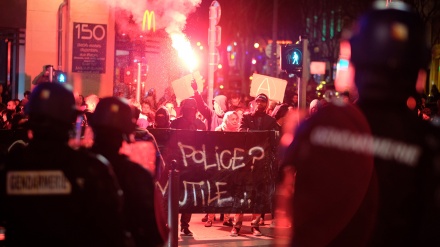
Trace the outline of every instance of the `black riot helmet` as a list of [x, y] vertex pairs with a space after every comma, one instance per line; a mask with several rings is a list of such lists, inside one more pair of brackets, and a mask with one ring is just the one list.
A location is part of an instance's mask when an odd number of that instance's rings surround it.
[[97, 129], [104, 129], [117, 132], [123, 134], [124, 139], [128, 140], [128, 135], [132, 133], [135, 129], [136, 125], [136, 121], [134, 117], [133, 110], [125, 99], [116, 97], [107, 97], [100, 100], [90, 120], [90, 124], [94, 130]]
[[359, 19], [358, 28], [350, 41], [352, 50], [351, 59], [356, 68], [362, 68], [379, 69], [384, 68], [392, 70], [398, 69], [398, 70], [426, 68], [429, 60], [429, 54], [424, 23], [418, 15], [410, 10], [408, 6], [401, 2], [392, 2], [386, 7], [382, 1], [375, 4], [373, 9], [365, 14]]
[[68, 84], [50, 83], [41, 83], [33, 89], [32, 93], [31, 93], [29, 102], [25, 105], [25, 113], [29, 115], [30, 121], [37, 122], [43, 121], [48, 123], [52, 122], [56, 124], [60, 123], [69, 125], [74, 122], [78, 111], [76, 108], [74, 96], [70, 87]]
[[[358, 26], [353, 35], [350, 41], [351, 47], [351, 60], [355, 69], [355, 82], [361, 98], [367, 96], [381, 97], [385, 98], [390, 96], [400, 100], [406, 99], [408, 95], [415, 92], [415, 84], [419, 70], [427, 67], [430, 55], [427, 43], [424, 23], [418, 15], [410, 10], [409, 6], [401, 2], [393, 2], [386, 6], [384, 1], [376, 3], [373, 8], [361, 17], [358, 22]], [[377, 96], [382, 93], [384, 96]]]

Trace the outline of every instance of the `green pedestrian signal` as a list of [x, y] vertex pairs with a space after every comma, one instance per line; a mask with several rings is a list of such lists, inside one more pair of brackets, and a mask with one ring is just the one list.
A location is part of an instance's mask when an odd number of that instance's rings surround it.
[[303, 61], [303, 45], [301, 44], [289, 44], [281, 47], [281, 69], [284, 70], [289, 73], [301, 72], [302, 71]]

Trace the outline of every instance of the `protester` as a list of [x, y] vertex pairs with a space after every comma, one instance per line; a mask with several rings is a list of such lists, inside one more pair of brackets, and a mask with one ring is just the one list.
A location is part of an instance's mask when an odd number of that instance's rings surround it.
[[11, 100], [7, 102], [7, 109], [9, 110], [13, 110], [15, 114], [17, 106], [17, 105], [15, 101], [13, 100]]
[[244, 103], [242, 101], [242, 95], [239, 93], [232, 93], [229, 98], [228, 107], [229, 110], [235, 110], [240, 108], [244, 108], [246, 107]]
[[[214, 97], [212, 101], [212, 105], [213, 109], [210, 109], [208, 105], [204, 102], [200, 94], [197, 90], [197, 84], [194, 79], [191, 84], [194, 91], [194, 98], [197, 103], [198, 110], [204, 119], [200, 119], [205, 122], [208, 130], [214, 131], [217, 127], [223, 123], [223, 119], [225, 114], [228, 110], [228, 98], [224, 95], [218, 95]], [[202, 218], [202, 222], [206, 222], [204, 227], [211, 227], [212, 223], [215, 219], [215, 213], [211, 213], [206, 215]], [[225, 220], [224, 216], [222, 213], [219, 220]], [[229, 224], [228, 218], [226, 220], [227, 224]]]
[[144, 99], [141, 103], [141, 112], [137, 121], [137, 125], [140, 127], [145, 128], [147, 128], [153, 125], [154, 123], [155, 115], [155, 111], [154, 113], [151, 101]]
[[244, 115], [241, 121], [240, 127], [240, 131], [266, 130], [279, 130], [279, 126], [274, 118], [270, 116], [265, 112], [267, 107], [268, 107], [268, 103], [269, 99], [267, 95], [263, 94], [259, 94], [255, 99], [255, 105], [253, 112]]
[[315, 113], [321, 108], [322, 108], [322, 107], [321, 103], [319, 99], [315, 99], [313, 100], [312, 100], [309, 106], [309, 115], [311, 115]]
[[[181, 106], [181, 112], [182, 116], [179, 117], [172, 121], [169, 127], [173, 129], [196, 130], [206, 130], [206, 126], [201, 120], [196, 118], [197, 108], [197, 103], [193, 98], [189, 98], [182, 101]], [[182, 213], [180, 222], [181, 224], [181, 235], [186, 236], [192, 236], [193, 234], [189, 229], [189, 223], [191, 219], [192, 213]]]
[[291, 99], [290, 106], [293, 108], [298, 108], [298, 93], [294, 93]]
[[170, 126], [170, 114], [167, 108], [163, 106], [162, 106], [160, 107], [159, 107], [155, 114], [154, 121], [153, 125], [149, 127], [154, 128], [169, 128]]
[[239, 130], [239, 124], [240, 118], [238, 114], [234, 111], [229, 111], [225, 113], [222, 124], [221, 124], [214, 130], [217, 131], [233, 131], [235, 132]]
[[0, 124], [0, 129], [5, 129], [7, 130], [12, 129], [12, 123], [13, 117], [15, 113], [15, 110], [5, 109], [1, 112], [0, 117], [1, 115]]
[[21, 102], [21, 106], [24, 107], [29, 100], [29, 99], [31, 92], [28, 90], [26, 90], [23, 94], [24, 97]]
[[222, 95], [218, 95], [214, 97], [213, 102], [213, 109], [210, 109], [206, 103], [205, 103], [200, 95], [197, 90], [197, 85], [194, 79], [191, 85], [194, 91], [194, 98], [197, 103], [198, 110], [204, 117], [207, 121], [207, 130], [213, 130], [217, 127], [223, 122], [223, 118], [224, 114], [228, 111], [228, 100], [226, 96]]
[[[41, 83], [44, 83], [51, 82], [55, 81], [55, 72], [52, 65], [45, 65], [44, 67], [43, 65], [43, 70], [32, 82], [32, 84], [37, 85]], [[50, 75], [50, 73], [52, 70], [52, 75]]]
[[[266, 110], [268, 106], [269, 99], [266, 94], [261, 93], [256, 96], [255, 101], [255, 107], [253, 108], [253, 112], [245, 114], [241, 120], [239, 130], [244, 131], [273, 130], [278, 131], [281, 129], [275, 119], [267, 114]], [[254, 236], [262, 236], [260, 229], [259, 231], [260, 220], [264, 225], [264, 214], [253, 214], [252, 219], [252, 225], [251, 230]], [[241, 229], [235, 229], [237, 232]]]

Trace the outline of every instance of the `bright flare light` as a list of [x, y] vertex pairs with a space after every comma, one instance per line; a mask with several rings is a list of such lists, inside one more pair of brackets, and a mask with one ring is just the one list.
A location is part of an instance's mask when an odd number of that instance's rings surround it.
[[186, 64], [191, 73], [195, 70], [198, 65], [198, 61], [189, 41], [183, 34], [179, 33], [175, 33], [170, 35], [172, 40], [172, 45], [177, 51], [179, 56]]

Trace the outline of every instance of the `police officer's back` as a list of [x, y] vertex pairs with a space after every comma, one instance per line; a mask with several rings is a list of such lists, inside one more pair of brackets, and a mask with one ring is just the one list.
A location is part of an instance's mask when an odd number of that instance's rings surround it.
[[407, 101], [409, 97], [416, 94], [416, 86], [424, 85], [426, 80], [426, 70], [430, 56], [427, 46], [424, 24], [418, 15], [409, 11], [408, 6], [398, 2], [392, 2], [387, 9], [379, 7], [365, 14], [359, 21], [359, 29], [350, 41], [352, 52], [351, 60], [355, 69], [355, 83], [359, 92], [358, 104], [370, 124], [375, 144], [375, 171], [377, 175], [378, 197], [378, 211], [377, 220], [370, 246], [440, 246], [440, 202], [439, 198], [440, 180], [439, 172], [440, 152], [440, 138], [439, 129], [420, 119], [408, 108]]
[[440, 184], [440, 138], [439, 129], [419, 119], [407, 106], [407, 99], [416, 93], [416, 81], [425, 82], [423, 78], [429, 57], [425, 39], [424, 25], [417, 15], [405, 9], [403, 3], [393, 2], [385, 9], [385, 0], [382, 7], [378, 5], [360, 18], [358, 29], [351, 40], [351, 60], [355, 69], [355, 82], [360, 95], [357, 106], [339, 102], [326, 106], [302, 123], [297, 130], [294, 140], [287, 150], [284, 165], [294, 165], [296, 169], [296, 178], [293, 202], [294, 225], [292, 246], [440, 246], [440, 202], [439, 198]]
[[93, 129], [94, 135], [94, 142], [91, 151], [101, 154], [109, 160], [114, 170], [120, 184], [124, 192], [124, 213], [128, 229], [132, 234], [137, 246], [157, 246], [162, 245], [164, 241], [160, 233], [155, 217], [161, 215], [155, 210], [154, 203], [154, 183], [153, 176], [144, 168], [140, 165], [129, 160], [127, 156], [118, 153], [124, 140], [129, 141], [129, 135], [134, 133], [136, 120], [131, 108], [123, 98], [108, 97], [100, 100], [89, 122]]
[[6, 228], [6, 246], [123, 246], [124, 234], [121, 223], [122, 193], [105, 159], [86, 153], [72, 150], [67, 144], [72, 123], [75, 119], [74, 98], [72, 92], [62, 85], [55, 83], [41, 83], [33, 91], [29, 102], [26, 106], [26, 110], [29, 115], [29, 124], [33, 137], [27, 147], [16, 149], [7, 156], [5, 169], [1, 174], [1, 205], [0, 216]]

